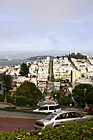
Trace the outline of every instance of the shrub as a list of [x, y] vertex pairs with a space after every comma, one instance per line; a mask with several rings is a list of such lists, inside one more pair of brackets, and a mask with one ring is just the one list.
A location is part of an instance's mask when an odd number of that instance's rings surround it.
[[65, 97], [62, 97], [59, 99], [59, 103], [60, 105], [69, 106], [72, 102], [70, 97], [68, 96], [63, 96]]

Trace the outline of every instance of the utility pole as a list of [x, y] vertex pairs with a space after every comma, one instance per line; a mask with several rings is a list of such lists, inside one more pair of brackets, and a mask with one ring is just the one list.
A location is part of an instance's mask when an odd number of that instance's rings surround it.
[[5, 97], [4, 102], [6, 103], [7, 102], [6, 95], [6, 87], [4, 90]]

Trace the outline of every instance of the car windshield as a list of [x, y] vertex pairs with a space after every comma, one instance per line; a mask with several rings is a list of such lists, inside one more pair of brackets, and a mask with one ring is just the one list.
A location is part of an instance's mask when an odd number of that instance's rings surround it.
[[58, 114], [52, 114], [54, 113], [51, 114], [44, 118], [46, 120], [50, 120], [56, 116]]

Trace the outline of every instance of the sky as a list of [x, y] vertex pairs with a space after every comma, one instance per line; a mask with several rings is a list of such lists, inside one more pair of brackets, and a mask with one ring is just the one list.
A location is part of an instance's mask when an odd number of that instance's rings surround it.
[[41, 55], [47, 55], [60, 56], [74, 52], [74, 48], [76, 48], [77, 52], [81, 53], [86, 55], [93, 56], [93, 0], [0, 0], [0, 58], [7, 57], [5, 56], [18, 58], [20, 57], [24, 58], [32, 56]]

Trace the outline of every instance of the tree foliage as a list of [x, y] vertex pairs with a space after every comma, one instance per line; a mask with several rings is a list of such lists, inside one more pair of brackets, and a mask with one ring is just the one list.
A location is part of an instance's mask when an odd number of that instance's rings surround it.
[[70, 106], [70, 105], [72, 102], [70, 97], [68, 96], [64, 96], [59, 99], [59, 104], [65, 106]]
[[75, 56], [75, 53], [72, 53], [66, 56], [70, 59], [72, 58], [79, 59], [87, 59], [87, 56], [80, 54], [82, 53], [77, 53]]
[[59, 100], [60, 96], [60, 92], [51, 91], [53, 92], [51, 93], [53, 98]]
[[73, 92], [73, 96], [77, 103], [79, 103], [81, 105], [85, 103], [86, 102], [89, 104], [93, 104], [93, 86], [88, 84], [80, 84], [78, 85], [74, 88], [72, 92]]
[[0, 102], [3, 102], [4, 100], [4, 96], [2, 95], [0, 95]]
[[7, 92], [6, 95], [7, 102], [14, 104], [14, 95], [11, 96], [11, 92]]
[[[49, 71], [48, 81], [50, 78], [53, 83], [55, 80], [53, 72], [53, 60], [50, 60], [49, 64], [49, 68], [48, 73]], [[50, 74], [51, 74], [51, 75], [50, 76]]]
[[28, 76], [29, 70], [28, 66], [24, 63], [22, 65], [21, 63], [21, 68], [20, 72], [21, 76]]
[[5, 91], [9, 91], [12, 87], [12, 79], [11, 75], [4, 75], [5, 76], [2, 76], [3, 81], [4, 79], [4, 88], [7, 90]]
[[36, 84], [27, 81], [25, 82], [17, 89], [16, 94], [16, 101], [19, 105], [23, 105], [21, 104], [25, 105], [27, 104], [34, 105], [35, 105], [39, 102], [37, 101], [43, 97], [41, 91], [34, 85]]

